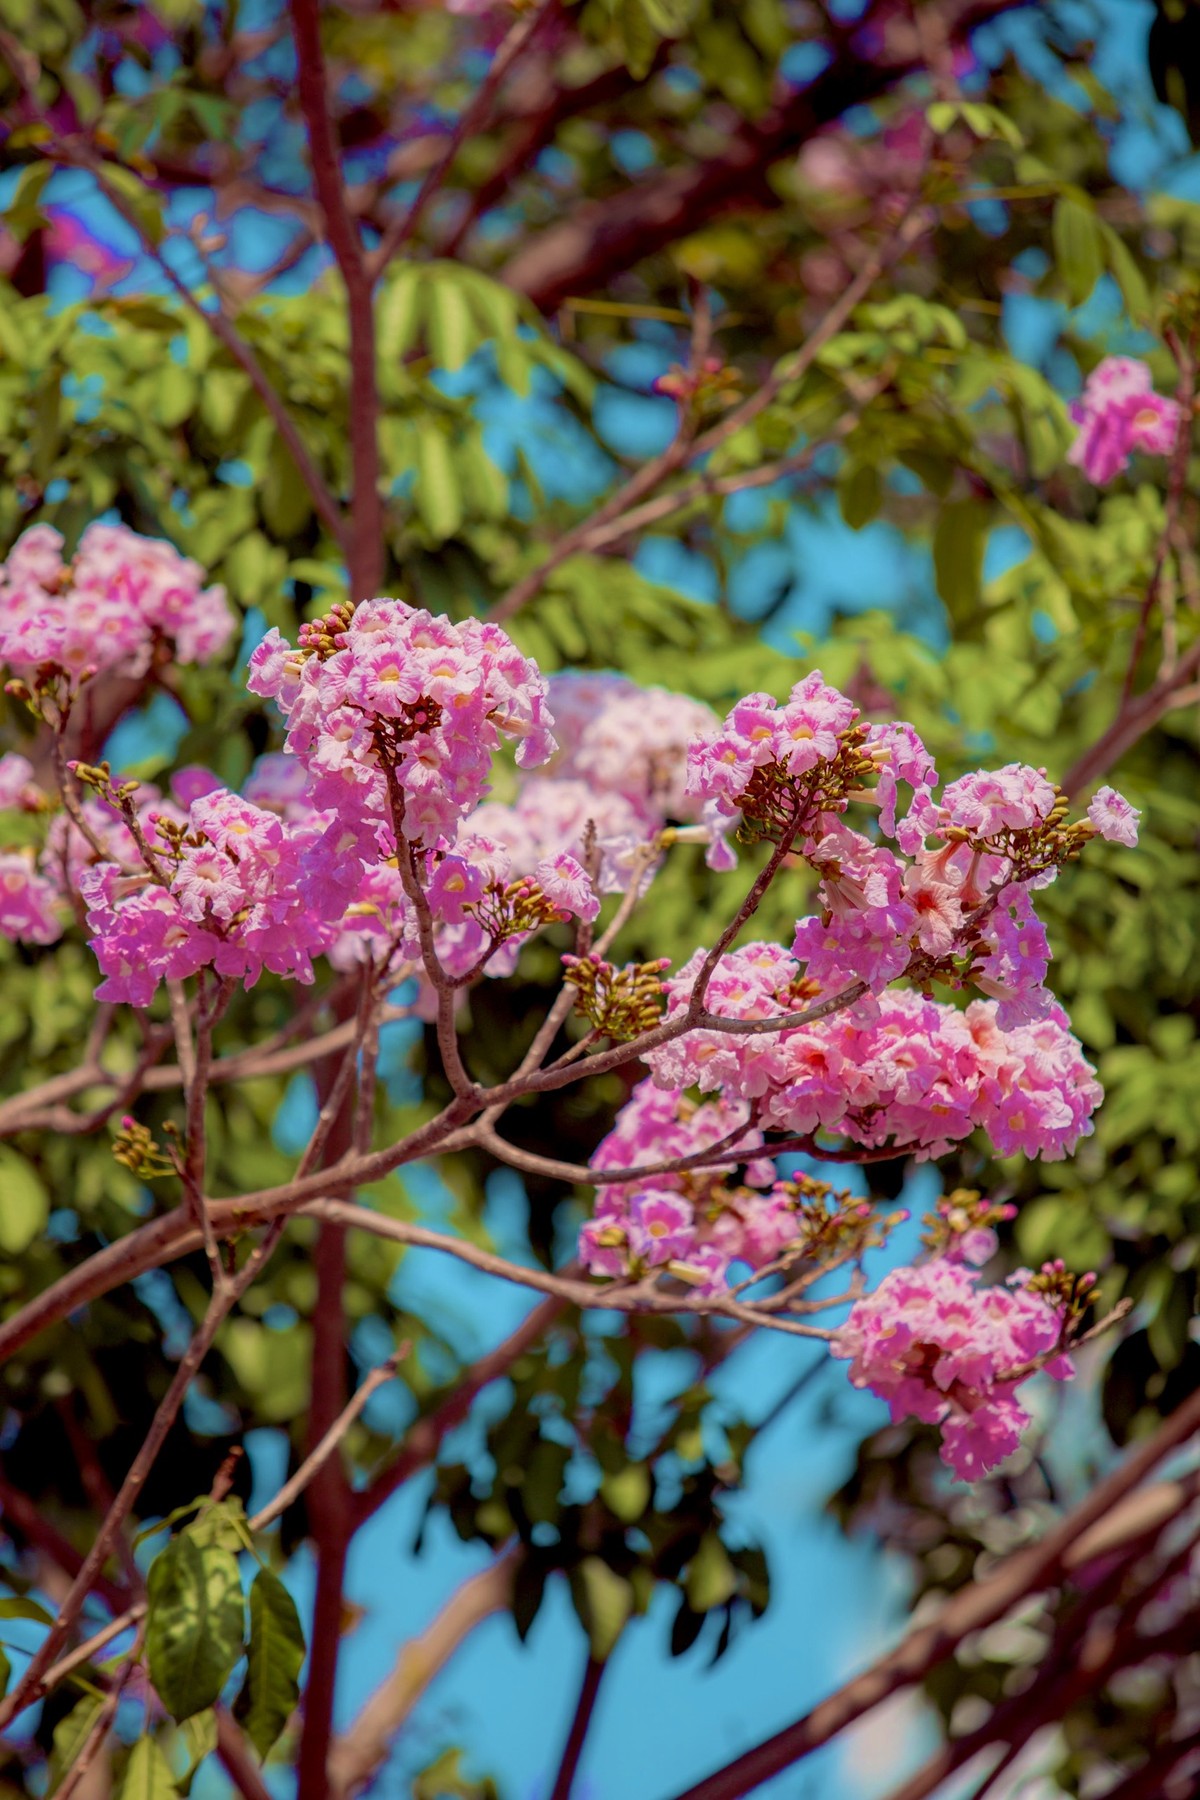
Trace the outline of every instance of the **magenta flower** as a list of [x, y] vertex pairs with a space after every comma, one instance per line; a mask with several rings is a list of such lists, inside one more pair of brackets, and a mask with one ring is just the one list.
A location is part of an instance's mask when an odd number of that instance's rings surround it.
[[975, 1480], [1016, 1449], [1029, 1416], [1015, 1397], [1025, 1365], [1044, 1357], [1047, 1373], [1059, 1380], [1074, 1374], [1069, 1357], [1053, 1354], [1061, 1338], [1062, 1314], [1045, 1297], [1022, 1286], [980, 1289], [977, 1270], [942, 1256], [925, 1265], [891, 1270], [872, 1294], [857, 1302], [831, 1347], [833, 1356], [849, 1360], [852, 1385], [869, 1388], [888, 1402], [894, 1421], [912, 1416], [942, 1428], [942, 1458], [961, 1479]]
[[556, 856], [542, 860], [535, 867], [534, 876], [543, 893], [566, 915], [574, 916], [586, 921], [595, 920], [600, 910], [600, 902], [584, 869], [574, 857], [565, 852], [559, 852]]
[[1093, 370], [1086, 383], [1082, 399], [1071, 403], [1070, 416], [1080, 429], [1068, 453], [1068, 460], [1097, 485], [1106, 485], [1127, 467], [1134, 449], [1157, 455], [1170, 455], [1181, 420], [1180, 404], [1153, 391], [1151, 372], [1145, 363], [1126, 357], [1107, 357]]
[[649, 1189], [634, 1195], [630, 1204], [629, 1241], [631, 1251], [639, 1260], [652, 1267], [671, 1261], [688, 1258], [696, 1242], [691, 1204], [678, 1194]]
[[1098, 790], [1088, 808], [1088, 817], [1100, 836], [1107, 840], [1131, 847], [1137, 846], [1140, 811], [1109, 785]]

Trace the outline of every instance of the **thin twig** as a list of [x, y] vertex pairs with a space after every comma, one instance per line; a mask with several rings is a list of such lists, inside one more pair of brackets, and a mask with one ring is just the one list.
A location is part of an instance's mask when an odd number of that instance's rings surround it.
[[501, 41], [479, 86], [446, 141], [444, 150], [428, 171], [408, 209], [389, 222], [375, 251], [368, 259], [368, 270], [372, 281], [377, 280], [399, 250], [412, 238], [431, 200], [440, 187], [464, 144], [478, 135], [490, 110], [493, 97], [510, 69], [532, 41], [542, 25], [559, 8], [559, 0], [541, 0], [538, 4], [517, 19]]
[[338, 1447], [375, 1392], [393, 1378], [400, 1363], [408, 1353], [409, 1345], [405, 1343], [369, 1372], [339, 1416], [285, 1484], [270, 1501], [247, 1522], [252, 1532], [263, 1529], [281, 1515], [308, 1486], [313, 1477]]
[[151, 1426], [99, 1531], [59, 1609], [56, 1619], [10, 1694], [0, 1702], [0, 1728], [43, 1693], [43, 1677], [58, 1654], [143, 1487], [160, 1452], [194, 1378], [227, 1315], [259, 1273], [277, 1243], [281, 1226], [273, 1225], [236, 1275], [227, 1278], [213, 1295], [202, 1322], [193, 1337], [154, 1416]]

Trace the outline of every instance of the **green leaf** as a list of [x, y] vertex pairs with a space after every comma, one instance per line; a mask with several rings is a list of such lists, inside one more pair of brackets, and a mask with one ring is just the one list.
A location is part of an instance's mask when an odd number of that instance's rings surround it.
[[926, 109], [926, 118], [932, 130], [939, 134], [944, 134], [952, 127], [960, 113], [960, 108], [955, 103], [944, 101], [936, 101]]
[[172, 360], [167, 360], [154, 374], [154, 412], [160, 423], [169, 429], [175, 428], [187, 418], [195, 408], [197, 397], [197, 387], [194, 377], [188, 369]]
[[453, 536], [463, 521], [462, 494], [457, 478], [449, 439], [434, 421], [424, 421], [418, 439], [417, 462], [417, 479], [414, 496], [418, 513], [434, 539], [440, 543]]
[[45, 222], [38, 206], [44, 189], [55, 169], [53, 162], [43, 160], [30, 163], [22, 169], [11, 199], [3, 209], [6, 227], [21, 242], [33, 231]]
[[49, 1761], [48, 1780], [48, 1793], [52, 1796], [79, 1756], [104, 1705], [103, 1697], [91, 1693], [83, 1697], [67, 1715], [58, 1722], [53, 1733], [53, 1747]]
[[165, 221], [162, 198], [133, 172], [117, 164], [104, 162], [97, 171], [102, 187], [106, 187], [122, 212], [131, 216], [137, 228], [152, 246], [157, 247], [165, 235]]
[[1052, 222], [1052, 235], [1057, 265], [1071, 303], [1076, 306], [1088, 298], [1104, 268], [1104, 248], [1096, 215], [1090, 204], [1070, 196], [1063, 196], [1055, 204]]
[[520, 316], [518, 298], [512, 290], [473, 271], [464, 291], [472, 311], [486, 338], [502, 338], [510, 336], [516, 331]]
[[972, 612], [978, 605], [981, 591], [983, 560], [987, 533], [988, 507], [974, 500], [951, 502], [942, 508], [934, 533], [933, 552], [938, 591], [953, 615], [959, 617]]
[[40, 1603], [24, 1597], [0, 1599], [0, 1619], [25, 1619], [49, 1625], [54, 1623], [53, 1614]]
[[1101, 222], [1101, 232], [1107, 265], [1119, 288], [1127, 309], [1135, 323], [1143, 323], [1151, 316], [1152, 304], [1147, 283], [1125, 242], [1108, 222]]
[[252, 1744], [263, 1761], [284, 1729], [300, 1698], [299, 1676], [305, 1654], [305, 1638], [296, 1606], [284, 1583], [265, 1567], [258, 1572], [250, 1590], [250, 1634], [246, 1680], [237, 1704], [237, 1713]]
[[844, 520], [853, 530], [859, 530], [876, 517], [882, 503], [882, 484], [878, 469], [870, 463], [851, 464], [838, 482], [838, 498]]
[[705, 1535], [688, 1568], [685, 1589], [688, 1604], [694, 1612], [704, 1613], [723, 1603], [737, 1590], [737, 1576], [718, 1534], [710, 1530]]
[[385, 289], [378, 308], [376, 326], [378, 356], [388, 363], [399, 362], [417, 342], [420, 327], [424, 289], [421, 270], [417, 265], [409, 264], [401, 267]]
[[163, 1752], [156, 1742], [148, 1737], [142, 1737], [134, 1744], [116, 1800], [174, 1800], [178, 1793], [178, 1788]]
[[602, 1662], [610, 1655], [633, 1609], [634, 1593], [629, 1580], [613, 1571], [599, 1556], [587, 1556], [570, 1571], [570, 1582], [577, 1611], [587, 1631], [592, 1655]]
[[452, 372], [461, 369], [478, 346], [479, 337], [468, 301], [461, 285], [456, 281], [441, 279], [434, 284], [428, 304], [428, 337], [431, 355], [436, 367]]
[[180, 1728], [180, 1735], [187, 1761], [183, 1782], [185, 1791], [201, 1762], [217, 1748], [218, 1732], [215, 1714], [212, 1709], [206, 1709], [183, 1722]]
[[622, 1523], [629, 1524], [642, 1516], [648, 1506], [651, 1495], [651, 1477], [647, 1467], [640, 1463], [629, 1463], [619, 1471], [603, 1478], [600, 1489], [601, 1496], [612, 1512]]
[[243, 1649], [245, 1609], [237, 1561], [230, 1551], [216, 1546], [201, 1547], [186, 1532], [173, 1540], [151, 1564], [147, 1586], [149, 1607], [146, 1647], [150, 1677], [166, 1709], [180, 1722], [214, 1703]]
[[243, 1502], [235, 1496], [213, 1504], [206, 1499], [200, 1502], [200, 1510], [194, 1524], [187, 1529], [188, 1537], [201, 1548], [215, 1546], [235, 1553], [250, 1546]]
[[7, 1692], [12, 1668], [10, 1659], [4, 1649], [0, 1646], [0, 1698]]
[[479, 436], [473, 434], [465, 439], [458, 453], [457, 465], [465, 497], [472, 515], [501, 522], [507, 517], [509, 502], [509, 484], [503, 472], [488, 455]]
[[49, 1196], [38, 1175], [24, 1157], [7, 1145], [0, 1145], [0, 1250], [10, 1255], [21, 1254], [40, 1235], [49, 1216], [50, 1208]]
[[304, 529], [313, 511], [312, 498], [282, 437], [274, 436], [268, 454], [266, 475], [261, 492], [261, 504], [265, 523], [276, 538], [284, 539], [296, 536]]

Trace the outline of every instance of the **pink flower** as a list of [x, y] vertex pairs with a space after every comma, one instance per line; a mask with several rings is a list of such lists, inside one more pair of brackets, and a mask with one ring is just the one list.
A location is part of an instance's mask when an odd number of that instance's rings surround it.
[[935, 958], [946, 957], [951, 953], [963, 924], [961, 888], [945, 878], [945, 866], [935, 858], [922, 855], [905, 871], [904, 894], [915, 915], [917, 937], [922, 948]]
[[1153, 392], [1151, 372], [1145, 363], [1125, 357], [1107, 357], [1093, 370], [1086, 383], [1082, 399], [1071, 404], [1070, 415], [1080, 429], [1068, 453], [1068, 459], [1098, 485], [1106, 485], [1128, 466], [1133, 449], [1166, 456], [1172, 451], [1181, 420], [1180, 404]]
[[41, 810], [45, 798], [37, 784], [33, 767], [25, 757], [14, 751], [0, 757], [0, 809], [13, 809], [32, 812]]
[[855, 1387], [868, 1387], [888, 1402], [894, 1421], [909, 1416], [942, 1426], [942, 1457], [961, 1479], [977, 1479], [1015, 1450], [1029, 1417], [1014, 1396], [1029, 1363], [1041, 1361], [1053, 1378], [1064, 1379], [1074, 1373], [1068, 1357], [1054, 1354], [1061, 1339], [1062, 1314], [1041, 1295], [1022, 1287], [978, 1288], [978, 1271], [943, 1257], [918, 1267], [891, 1270], [872, 1294], [857, 1302], [831, 1347], [833, 1356], [851, 1361], [850, 1378]]
[[650, 1189], [635, 1194], [630, 1202], [629, 1243], [632, 1254], [650, 1268], [687, 1257], [695, 1242], [692, 1208], [687, 1201], [677, 1194]]
[[[1057, 1011], [1006, 1026], [994, 1001], [975, 1001], [963, 1012], [911, 992], [889, 991], [814, 1023], [769, 1034], [735, 1035], [699, 1028], [649, 1052], [646, 1059], [659, 1084], [758, 1101], [763, 1126], [792, 1135], [823, 1129], [872, 1148], [888, 1142], [911, 1147], [918, 1157], [935, 1156], [982, 1125], [1003, 1155], [1018, 1150], [1057, 1161], [1092, 1129], [1091, 1118], [1102, 1096], [1093, 1071]], [[792, 998], [801, 968], [778, 945], [748, 945], [723, 957], [710, 983], [706, 1005], [717, 1014], [751, 1021], [797, 1011], [802, 1003]], [[868, 968], [887, 955], [887, 944], [841, 938], [848, 922], [800, 921], [796, 942], [834, 970]], [[666, 983], [669, 1017], [686, 1005], [701, 958], [700, 953]]]
[[575, 858], [564, 851], [551, 858], [544, 859], [535, 866], [534, 877], [543, 892], [563, 913], [587, 921], [595, 919], [600, 911], [600, 902], [585, 871]]
[[51, 663], [77, 682], [87, 670], [117, 669], [134, 677], [146, 672], [157, 642], [169, 642], [178, 663], [208, 663], [226, 646], [235, 626], [221, 587], [203, 588], [203, 570], [164, 541], [142, 537], [124, 526], [95, 523], [87, 528], [71, 564], [61, 562], [61, 537], [47, 526], [34, 527], [19, 540], [0, 571], [0, 660], [23, 672]]
[[31, 857], [18, 852], [2, 851], [0, 855], [0, 935], [20, 942], [47, 944], [57, 941], [62, 935], [63, 927], [58, 915], [58, 888], [35, 872]]
[[1131, 847], [1137, 846], [1140, 811], [1109, 785], [1098, 790], [1088, 807], [1088, 817], [1100, 836], [1107, 840]]

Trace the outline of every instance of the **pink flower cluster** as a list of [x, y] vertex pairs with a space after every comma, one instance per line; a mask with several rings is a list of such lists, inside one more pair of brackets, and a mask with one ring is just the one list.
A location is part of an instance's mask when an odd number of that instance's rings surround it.
[[[469, 828], [508, 844], [516, 870], [530, 873], [537, 862], [561, 848], [580, 858], [590, 827], [599, 858], [597, 885], [600, 892], [625, 891], [635, 871], [646, 877], [654, 871], [641, 853], [669, 823], [696, 821], [706, 811], [685, 793], [688, 745], [697, 734], [711, 732], [719, 722], [709, 708], [688, 697], [657, 688], [644, 689], [621, 675], [567, 673], [551, 677], [547, 686], [558, 750], [544, 771], [525, 777], [511, 806], [489, 799], [470, 820]], [[710, 860], [728, 866], [719, 832], [696, 827], [697, 834], [710, 840]]]
[[859, 716], [859, 709], [845, 696], [825, 683], [819, 671], [814, 671], [794, 686], [788, 701], [780, 705], [771, 694], [754, 693], [740, 700], [727, 716], [722, 731], [689, 745], [687, 793], [714, 801], [725, 816], [736, 816], [756, 769], [775, 764], [792, 777], [806, 774], [823, 761], [832, 761], [839, 753], [841, 737]]
[[519, 767], [537, 766], [554, 751], [545, 681], [500, 628], [473, 620], [455, 624], [391, 599], [376, 599], [305, 628], [295, 649], [273, 629], [252, 655], [248, 684], [252, 692], [275, 699], [287, 722], [286, 746], [308, 772], [311, 804], [334, 817], [337, 856], [352, 850], [370, 862], [397, 850], [395, 826], [406, 840], [434, 847], [440, 838], [452, 840], [460, 821], [478, 804], [487, 788], [493, 755], [503, 737], [516, 741]]
[[[757, 693], [737, 702], [719, 732], [690, 745], [688, 783], [692, 796], [789, 846], [817, 873], [821, 912], [799, 920], [792, 946], [812, 991], [833, 996], [861, 983], [876, 995], [906, 973], [975, 985], [1000, 1003], [999, 1023], [1006, 1028], [1052, 1015], [1055, 1002], [1045, 986], [1050, 949], [1029, 897], [1094, 833], [1136, 842], [1136, 811], [1110, 788], [1096, 795], [1087, 825], [1067, 825], [1067, 803], [1041, 770], [1017, 764], [963, 776], [937, 794], [937, 769], [914, 729], [904, 722], [861, 726], [856, 707], [814, 671], [795, 686], [786, 704]], [[851, 802], [878, 808], [878, 836], [855, 832], [842, 817]], [[901, 782], [912, 791], [908, 812], [897, 817]]]
[[0, 661], [23, 673], [49, 665], [64, 672], [74, 685], [89, 671], [116, 670], [133, 677], [146, 672], [158, 644], [166, 645], [177, 663], [204, 663], [216, 657], [227, 645], [236, 624], [221, 587], [203, 587], [203, 570], [164, 541], [142, 537], [122, 525], [93, 524], [85, 530], [74, 560], [63, 562], [61, 534], [46, 524], [34, 526], [23, 534], [0, 569]]
[[910, 1417], [941, 1426], [943, 1459], [961, 1479], [974, 1481], [1014, 1452], [1030, 1417], [1015, 1395], [1035, 1364], [1060, 1381], [1074, 1373], [1070, 1358], [1060, 1352], [1064, 1314], [1019, 1277], [1008, 1287], [980, 1287], [978, 1273], [962, 1261], [942, 1257], [919, 1266], [896, 1269], [887, 1274], [873, 1293], [857, 1302], [831, 1346], [833, 1356], [849, 1360], [852, 1384], [871, 1390], [888, 1402], [894, 1421]]
[[773, 1159], [756, 1153], [762, 1146], [761, 1131], [749, 1126], [750, 1106], [720, 1097], [700, 1103], [644, 1080], [634, 1091], [590, 1161], [596, 1171], [632, 1168], [692, 1157], [737, 1135], [734, 1145], [745, 1164], [741, 1182], [731, 1183], [731, 1165], [718, 1163], [643, 1177], [640, 1181], [600, 1185], [594, 1215], [581, 1228], [579, 1254], [584, 1266], [598, 1276], [617, 1277], [640, 1274], [666, 1265], [698, 1291], [714, 1294], [727, 1290], [734, 1261], [761, 1270], [804, 1237], [804, 1224], [798, 1210], [799, 1191], [794, 1183], [777, 1181]]
[[[140, 864], [136, 843], [127, 826], [112, 807], [93, 796], [84, 796], [79, 812], [92, 840], [63, 811], [52, 816], [41, 851], [30, 848], [4, 853], [1, 880], [5, 894], [0, 906], [0, 935], [22, 942], [48, 944], [59, 940], [71, 915], [71, 901], [86, 870], [99, 859], [95, 845], [99, 844], [105, 855], [128, 867]], [[0, 810], [12, 809], [36, 816], [50, 811], [52, 804], [37, 784], [31, 763], [15, 752], [0, 758]], [[147, 787], [141, 791], [139, 811], [145, 815], [161, 802], [157, 788]]]
[[[940, 1155], [981, 1127], [1002, 1155], [1018, 1152], [1059, 1160], [1092, 1130], [1091, 1119], [1102, 1093], [1061, 1011], [1029, 1023], [1003, 1028], [994, 1001], [975, 1001], [962, 1011], [910, 991], [894, 991], [864, 1005], [848, 1007], [808, 1025], [748, 1035], [703, 1028], [689, 1031], [647, 1053], [653, 1077], [665, 1087], [722, 1093], [756, 1101], [763, 1126], [797, 1136], [831, 1132], [869, 1148], [891, 1143], [924, 1158]], [[724, 956], [709, 986], [708, 1004], [713, 1013], [742, 1021], [771, 1019], [804, 1006], [801, 965], [779, 945], [759, 943]], [[668, 1018], [684, 1009], [703, 958], [700, 951], [667, 983]]]
[[1106, 485], [1127, 467], [1133, 450], [1164, 456], [1171, 454], [1182, 417], [1179, 403], [1153, 391], [1151, 372], [1144, 362], [1116, 355], [1103, 359], [1087, 378], [1082, 399], [1071, 403], [1070, 414], [1079, 431], [1069, 450], [1067, 459], [1097, 485]]
[[59, 890], [56, 884], [37, 872], [34, 855], [23, 851], [0, 851], [0, 935], [16, 941], [39, 944], [54, 943], [62, 936], [63, 927], [58, 911]]
[[77, 884], [86, 904], [92, 944], [105, 979], [97, 990], [98, 999], [148, 1006], [161, 979], [182, 979], [210, 966], [220, 975], [253, 985], [264, 968], [305, 982], [313, 979], [311, 956], [328, 947], [334, 936], [333, 922], [321, 919], [305, 901], [304, 864], [307, 834], [235, 795], [219, 789], [194, 800], [182, 822], [161, 809], [146, 814], [146, 837], [153, 866], [131, 874], [118, 862], [98, 861], [81, 873]]

